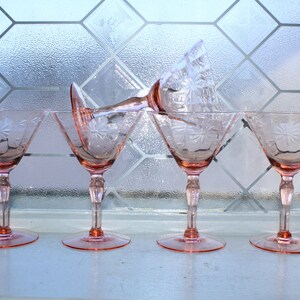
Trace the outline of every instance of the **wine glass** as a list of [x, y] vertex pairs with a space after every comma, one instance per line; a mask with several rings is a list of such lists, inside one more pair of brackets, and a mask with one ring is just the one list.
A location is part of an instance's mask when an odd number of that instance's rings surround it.
[[[189, 49], [185, 52], [179, 60], [152, 85], [148, 94], [143, 97], [132, 97], [117, 104], [93, 110], [93, 118], [104, 111], [111, 110], [116, 111], [128, 110], [137, 111], [149, 107], [156, 111], [177, 112], [200, 111], [204, 111], [208, 112], [219, 111], [223, 109], [224, 105], [216, 94], [215, 85], [209, 60], [203, 40], [199, 40]], [[76, 124], [80, 127], [80, 123], [89, 121], [90, 114], [85, 114], [81, 108], [87, 108], [87, 104], [84, 96], [79, 87], [76, 83], [72, 83], [70, 89], [70, 96], [72, 109]]]
[[[84, 250], [108, 250], [125, 246], [130, 243], [130, 238], [123, 235], [107, 231], [103, 232], [101, 221], [101, 204], [105, 194], [105, 190], [103, 174], [111, 167], [123, 148], [125, 143], [138, 120], [139, 116], [139, 112], [106, 112], [86, 124], [81, 124], [81, 127], [76, 127], [72, 112], [53, 112], [52, 115], [57, 122], [70, 147], [80, 163], [90, 174], [90, 182], [89, 189], [92, 206], [92, 225], [89, 233], [80, 233], [63, 239], [63, 244], [72, 248]], [[93, 113], [91, 110], [87, 109], [85, 113]]]
[[10, 226], [9, 200], [10, 188], [9, 174], [18, 164], [22, 158], [31, 142], [33, 137], [45, 116], [45, 112], [41, 111], [28, 111], [6, 110], [0, 110], [0, 211], [1, 215], [0, 220], [0, 248], [7, 248], [25, 245], [33, 242], [38, 239], [38, 234], [28, 231], [12, 230]]
[[280, 113], [258, 112], [245, 112], [246, 118], [251, 129], [256, 136], [264, 152], [275, 171], [279, 173], [281, 177], [281, 181], [279, 187], [279, 191], [281, 202], [279, 229], [278, 234], [266, 234], [251, 238], [250, 243], [254, 246], [261, 249], [273, 252], [290, 253], [300, 253], [300, 238], [293, 236], [289, 230], [289, 223], [290, 211], [294, 187], [293, 186], [293, 178], [300, 170], [300, 113]]
[[188, 208], [187, 219], [187, 227], [183, 234], [170, 235], [162, 237], [156, 241], [161, 246], [168, 249], [183, 252], [205, 252], [217, 250], [223, 248], [226, 243], [221, 239], [206, 235], [199, 234], [196, 224], [197, 208], [200, 193], [199, 178], [200, 174], [207, 168], [219, 150], [225, 137], [238, 118], [238, 113], [232, 113], [218, 112], [212, 113], [167, 113], [148, 112], [157, 129], [165, 142], [178, 165], [187, 175], [186, 195]]

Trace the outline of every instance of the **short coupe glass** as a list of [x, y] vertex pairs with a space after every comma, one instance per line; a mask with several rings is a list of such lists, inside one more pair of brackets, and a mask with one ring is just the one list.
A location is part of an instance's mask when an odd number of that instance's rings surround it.
[[149, 112], [150, 117], [163, 138], [171, 153], [179, 166], [187, 175], [187, 179], [186, 193], [188, 209], [187, 218], [187, 227], [184, 234], [168, 235], [157, 240], [158, 244], [163, 247], [172, 250], [183, 252], [205, 252], [217, 250], [223, 248], [226, 243], [221, 239], [206, 235], [199, 234], [196, 225], [197, 208], [200, 191], [199, 180], [199, 176], [209, 165], [219, 150], [225, 137], [237, 119], [238, 114], [234, 113], [168, 113], [170, 114], [163, 113]]
[[15, 168], [22, 158], [26, 151], [45, 115], [45, 113], [41, 111], [16, 111], [0, 110], [0, 211], [1, 215], [0, 220], [0, 248], [7, 248], [25, 245], [33, 242], [38, 239], [38, 234], [28, 231], [18, 231], [10, 229], [9, 206], [10, 185], [9, 178], [9, 173]]
[[[121, 247], [127, 245], [130, 241], [129, 237], [114, 233], [102, 230], [101, 219], [101, 203], [104, 197], [105, 191], [103, 174], [111, 167], [123, 148], [128, 137], [139, 117], [139, 112], [105, 112], [94, 120], [92, 117], [88, 123], [82, 123], [81, 126], [76, 128], [72, 112], [53, 112], [53, 115], [73, 152], [81, 164], [91, 175], [89, 189], [92, 206], [92, 225], [89, 233], [80, 233], [66, 238], [62, 241], [64, 245], [72, 248], [84, 250], [108, 250]], [[93, 111], [89, 109], [83, 109], [82, 113], [89, 114], [93, 114]]]
[[289, 229], [289, 223], [290, 211], [294, 187], [293, 186], [293, 178], [300, 170], [300, 113], [279, 113], [257, 112], [246, 112], [246, 118], [251, 129], [256, 136], [264, 152], [275, 171], [279, 173], [281, 177], [281, 182], [279, 188], [281, 203], [279, 230], [277, 234], [272, 234], [262, 235], [250, 239], [251, 244], [261, 249], [273, 252], [288, 253], [300, 253], [300, 239], [292, 235]]

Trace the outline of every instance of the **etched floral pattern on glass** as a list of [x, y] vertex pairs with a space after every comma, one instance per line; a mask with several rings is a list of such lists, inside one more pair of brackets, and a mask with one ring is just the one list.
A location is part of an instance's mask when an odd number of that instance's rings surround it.
[[0, 248], [7, 248], [25, 245], [33, 242], [38, 239], [38, 235], [32, 232], [11, 230], [10, 225], [9, 203], [10, 187], [9, 174], [19, 163], [26, 151], [33, 137], [42, 121], [45, 116], [44, 111], [26, 111], [0, 110], [0, 215]]
[[289, 229], [289, 222], [290, 212], [294, 188], [293, 182], [293, 178], [300, 170], [300, 113], [278, 113], [256, 112], [247, 112], [246, 117], [250, 127], [255, 134], [272, 166], [281, 176], [281, 181], [279, 187], [280, 200], [281, 200], [279, 228], [277, 234], [270, 234], [257, 236], [250, 239], [251, 244], [261, 249], [273, 252], [288, 253], [296, 253], [300, 254], [300, 238], [292, 234]]

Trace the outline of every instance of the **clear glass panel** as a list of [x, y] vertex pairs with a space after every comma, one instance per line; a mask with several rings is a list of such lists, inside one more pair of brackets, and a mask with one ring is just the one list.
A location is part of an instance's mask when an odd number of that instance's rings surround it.
[[146, 158], [142, 163], [141, 161], [140, 167], [132, 171], [131, 174], [122, 180], [117, 188], [121, 189], [126, 187], [126, 190], [131, 192], [138, 191], [150, 192], [150, 193], [160, 191], [172, 192], [173, 191], [185, 191], [185, 183], [186, 175], [179, 168], [173, 158], [158, 159]]
[[142, 156], [140, 152], [135, 149], [134, 146], [131, 146], [131, 143], [127, 143], [127, 144], [121, 153], [117, 160], [109, 170], [105, 173], [104, 177], [106, 182], [106, 186], [109, 187], [116, 187], [118, 183], [118, 182], [122, 180], [122, 178], [126, 178], [131, 173], [134, 168], [138, 167], [138, 162], [141, 161]]
[[49, 157], [25, 156], [14, 170], [10, 173], [11, 192], [12, 208], [23, 209], [52, 209], [65, 210], [90, 210], [91, 203], [88, 189], [89, 185], [89, 174], [79, 164], [76, 158], [67, 156], [57, 157]]
[[[61, 90], [51, 90], [47, 91], [43, 90], [13, 90], [0, 104], [0, 108], [4, 109], [29, 110], [43, 109], [58, 110], [71, 110], [69, 91], [69, 86]], [[0, 86], [1, 89], [1, 83]]]
[[113, 192], [108, 192], [103, 200], [102, 209], [104, 210], [123, 209], [125, 208], [126, 209], [130, 207], [130, 206], [126, 201], [119, 196], [121, 195], [116, 194]]
[[82, 26], [78, 25], [63, 24], [59, 25], [14, 25], [0, 41], [0, 62], [2, 74], [15, 86], [69, 86], [72, 81], [82, 82], [106, 59], [107, 55], [104, 49], [86, 32]]
[[168, 149], [160, 135], [149, 118], [147, 112], [142, 115], [140, 122], [137, 125], [132, 134], [132, 139], [137, 146], [146, 154], [153, 155], [160, 155], [158, 154], [171, 155]]
[[[50, 157], [24, 156], [17, 168], [11, 173], [10, 180], [12, 188], [11, 192], [13, 208], [42, 209], [65, 209], [69, 210], [76, 209], [90, 210], [89, 183], [89, 174], [79, 164], [76, 158], [67, 156], [57, 157]], [[108, 190], [103, 203], [103, 209], [127, 208], [131, 206], [119, 195], [115, 193], [113, 185], [117, 182], [111, 181], [112, 175], [108, 173], [104, 176], [112, 186], [108, 186]], [[114, 167], [114, 172], [119, 169], [118, 176], [124, 168], [119, 166]]]
[[260, 197], [259, 200], [255, 199], [252, 194], [247, 193], [243, 193], [241, 196], [235, 199], [225, 208], [225, 212], [235, 212], [239, 213], [244, 212], [242, 213], [253, 212], [262, 212], [266, 213], [267, 212], [266, 208], [262, 205], [261, 200], [263, 203], [263, 201]]
[[130, 69], [133, 73], [141, 79], [145, 85], [150, 87], [161, 75], [162, 73], [167, 71], [179, 58], [189, 48], [200, 38], [204, 40], [211, 63], [214, 76], [217, 82], [231, 71], [243, 58], [242, 54], [213, 26], [209, 25], [187, 25], [169, 24], [167, 25], [147, 25], [118, 55], [121, 59]]
[[253, 66], [250, 62], [246, 61], [232, 73], [230, 77], [218, 88], [218, 91], [224, 99], [225, 98], [236, 110], [253, 110], [260, 109], [277, 91], [275, 87]]
[[249, 191], [255, 199], [256, 199], [268, 210], [278, 210], [280, 202], [279, 201], [279, 194], [278, 189], [280, 182], [280, 175], [275, 171], [272, 169], [270, 169]]
[[277, 25], [277, 24], [270, 15], [259, 6], [256, 1], [252, 0], [242, 0], [235, 5], [218, 23], [218, 24], [225, 32], [231, 38], [247, 53], [251, 51], [274, 29]]
[[131, 37], [143, 24], [142, 20], [126, 3], [120, 0], [116, 0], [112, 1], [110, 0], [102, 3], [84, 22], [85, 26], [87, 26], [95, 35], [102, 42], [107, 46], [113, 49], [116, 49]]
[[90, 202], [88, 189], [89, 183], [89, 175], [79, 164], [77, 160], [73, 157], [64, 156], [60, 157], [47, 157], [25, 156], [16, 168], [12, 171], [10, 176], [11, 190], [11, 194], [13, 202], [13, 208], [45, 209], [90, 209]]
[[[173, 65], [184, 52], [200, 39], [204, 40], [220, 96], [234, 109], [260, 109], [265, 106], [265, 111], [300, 111], [300, 76], [300, 54], [299, 1], [242, 0], [158, 1], [116, 0], [66, 1], [38, 0], [0, 0], [0, 36], [12, 23], [3, 11], [14, 19], [29, 24], [16, 24], [0, 38], [0, 109], [39, 109], [70, 110], [69, 85], [75, 80], [94, 103], [100, 106], [112, 104], [139, 93], [141, 88], [148, 87]], [[103, 202], [106, 209], [142, 208], [153, 209], [186, 209], [184, 190], [187, 177], [176, 164], [154, 126], [144, 114], [125, 149], [112, 168], [105, 176], [108, 188], [107, 201]], [[89, 209], [88, 174], [70, 154], [70, 149], [52, 118], [48, 115], [28, 150], [33, 155], [24, 157], [20, 164], [11, 174], [13, 206], [19, 208]], [[236, 200], [230, 211], [250, 211], [261, 210], [255, 200], [269, 210], [277, 209], [278, 185], [279, 178], [273, 170], [265, 171], [269, 164], [251, 132], [238, 123], [232, 132], [237, 134], [217, 157], [218, 161], [211, 164], [200, 178], [202, 192], [199, 207], [220, 211]], [[271, 14], [281, 22], [288, 23], [293, 26], [282, 26], [269, 37], [268, 36], [277, 25]], [[300, 177], [295, 177], [296, 200], [299, 199]], [[241, 53], [240, 49], [247, 53], [254, 51], [250, 60]], [[249, 188], [252, 199], [242, 187], [247, 188], [256, 180], [255, 184]], [[277, 91], [275, 85], [284, 90], [273, 99]], [[300, 201], [294, 201], [294, 208], [299, 209]], [[268, 38], [257, 50], [256, 48], [267, 36]], [[218, 24], [212, 23], [220, 17]], [[150, 22], [145, 25], [143, 18]], [[200, 22], [212, 22], [205, 25]], [[16, 87], [11, 88], [8, 82]], [[231, 39], [238, 45], [233, 45]]]
[[100, 2], [100, 0], [91, 0], [87, 1], [83, 0], [65, 0], [61, 1], [45, 0], [42, 1], [38, 0], [13, 0], [15, 1], [7, 0], [0, 0], [0, 4], [15, 21], [78, 21], [82, 19], [90, 10]]
[[300, 92], [298, 93], [281, 93], [277, 96], [275, 98], [264, 110], [264, 111], [277, 112], [285, 111], [286, 112], [300, 112]]
[[138, 168], [134, 169], [129, 175], [120, 182], [117, 188], [117, 192], [129, 203], [131, 207], [144, 207], [177, 209], [185, 206], [185, 202], [181, 203], [177, 203], [174, 207], [171, 206], [172, 202], [177, 202], [173, 199], [178, 199], [178, 197], [184, 196], [186, 180], [186, 176], [180, 169], [173, 158], [165, 159], [155, 159], [147, 158], [142, 161]]
[[260, 0], [260, 1], [281, 23], [288, 23], [292, 24], [295, 23], [299, 24], [300, 22], [300, 2], [297, 0], [290, 0], [286, 1], [278, 0]]
[[[253, 197], [257, 199], [267, 210], [271, 211], [275, 210], [279, 210], [280, 204], [279, 193], [280, 175], [272, 168], [252, 187], [249, 191]], [[300, 176], [296, 175], [294, 178], [294, 192], [292, 206], [293, 209], [299, 209], [300, 203]]]
[[0, 35], [12, 24], [11, 20], [1, 11], [0, 12]]
[[242, 191], [240, 187], [227, 175], [218, 162], [212, 162], [204, 172], [200, 176], [200, 187], [201, 191], [200, 196], [199, 205], [201, 208], [210, 209], [223, 210], [235, 199], [241, 195]]
[[282, 89], [293, 90], [299, 89], [300, 83], [300, 78], [299, 74], [300, 66], [300, 27], [282, 27], [277, 31], [254, 53], [252, 57], [255, 62], [266, 74], [272, 80]]
[[163, 1], [157, 0], [151, 1], [129, 0], [129, 3], [136, 9], [149, 21], [155, 21], [162, 22], [166, 21], [189, 22], [213, 22], [235, 1], [231, 0], [225, 0], [221, 1], [217, 0], [196, 0], [183, 0]]
[[254, 180], [264, 172], [270, 164], [269, 163], [258, 143], [255, 137], [249, 129], [246, 128], [241, 131], [233, 138], [231, 143], [221, 152], [219, 153], [218, 158], [222, 164], [243, 187], [248, 188], [250, 184], [252, 184]]
[[129, 72], [114, 60], [113, 60], [103, 68], [94, 76], [91, 79], [84, 87], [84, 91], [100, 106], [105, 106], [117, 103], [126, 99], [133, 96], [136, 96], [142, 88], [134, 79], [129, 73]]
[[[35, 137], [29, 147], [27, 152], [42, 155], [40, 154], [55, 155], [55, 154], [62, 155], [67, 155], [71, 153], [71, 150], [69, 146], [60, 131], [58, 126], [51, 116], [50, 114], [45, 117]], [[45, 158], [46, 160], [49, 158]]]
[[0, 100], [9, 92], [10, 88], [8, 84], [3, 80], [4, 79], [0, 77]]
[[28, 189], [27, 187], [23, 187], [13, 186], [13, 182], [11, 180], [12, 187], [10, 196], [11, 204], [11, 209], [23, 209], [34, 210], [38, 209], [45, 210], [66, 210], [70, 211], [79, 210], [90, 210], [91, 203], [89, 197], [88, 189], [82, 191], [69, 189], [65, 191], [63, 190], [38, 189], [36, 188]]
[[18, 165], [11, 173], [11, 183], [12, 187], [30, 191], [31, 189], [35, 192], [42, 191], [50, 191], [54, 192], [58, 195], [64, 195], [66, 192], [73, 191], [81, 192], [86, 190], [88, 195], [89, 175], [80, 165], [75, 157], [71, 157], [66, 155], [67, 156], [54, 157], [25, 156]]

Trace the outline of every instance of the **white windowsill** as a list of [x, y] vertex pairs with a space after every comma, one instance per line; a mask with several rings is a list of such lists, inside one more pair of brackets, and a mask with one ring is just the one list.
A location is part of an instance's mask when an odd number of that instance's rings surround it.
[[[199, 213], [198, 224], [200, 231], [224, 237], [228, 245], [222, 250], [209, 253], [193, 254], [169, 251], [158, 246], [155, 240], [160, 235], [184, 230], [186, 216], [170, 213], [155, 212], [151, 214], [138, 213], [104, 212], [103, 227], [130, 235], [132, 242], [126, 247], [110, 251], [94, 252], [73, 250], [63, 246], [60, 241], [63, 236], [70, 233], [88, 229], [91, 214], [84, 212], [56, 211], [58, 212], [13, 210], [11, 217], [12, 226], [34, 230], [40, 233], [40, 239], [33, 244], [17, 248], [0, 250], [0, 299], [101, 299], [105, 300], [120, 299], [173, 299], [286, 299], [295, 299], [300, 296], [299, 275], [300, 255], [282, 255], [261, 251], [251, 246], [248, 241], [250, 236], [267, 231], [276, 231], [278, 224], [278, 213]], [[300, 213], [292, 212], [291, 228], [300, 231]]]

